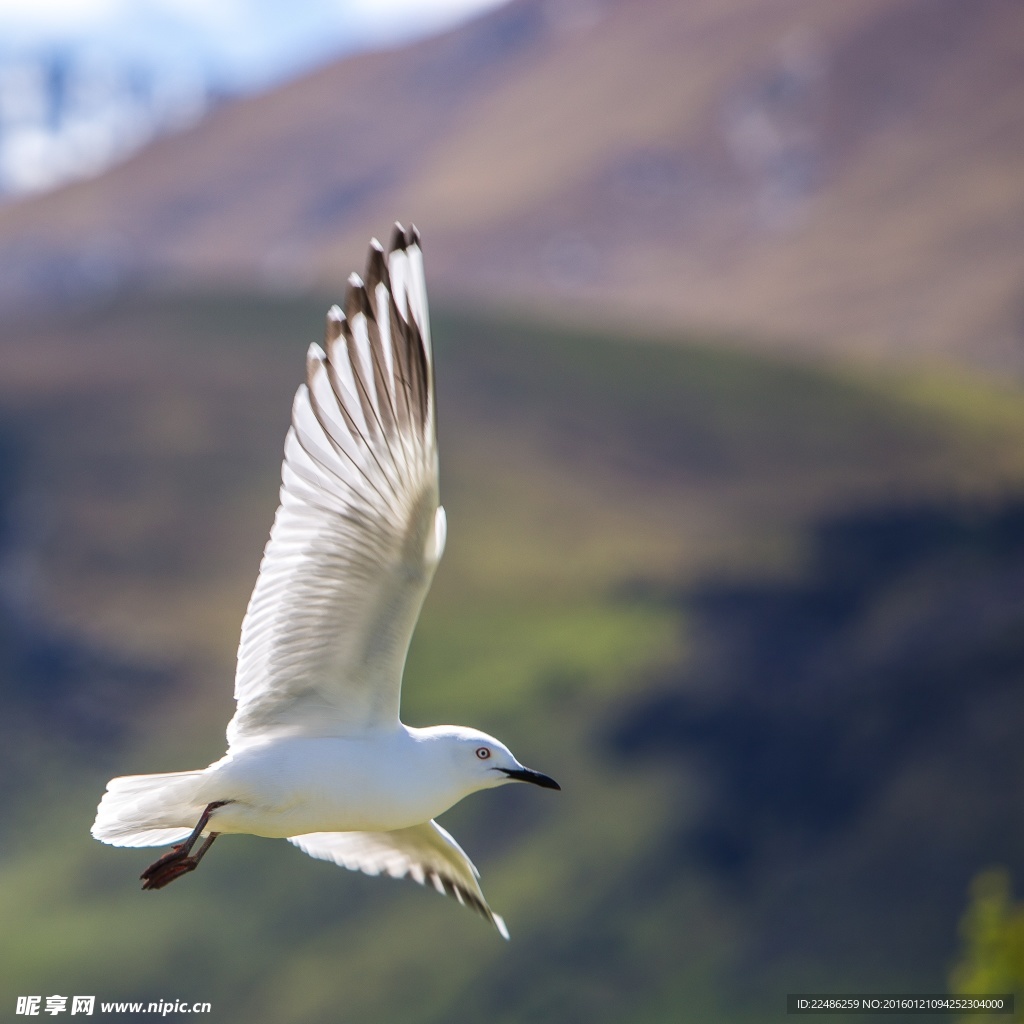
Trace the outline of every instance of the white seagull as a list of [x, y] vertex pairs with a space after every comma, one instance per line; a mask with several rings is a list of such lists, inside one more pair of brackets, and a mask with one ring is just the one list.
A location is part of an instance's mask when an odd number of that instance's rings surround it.
[[159, 889], [197, 866], [219, 834], [241, 833], [287, 839], [306, 854], [373, 875], [410, 876], [478, 911], [508, 939], [504, 921], [489, 908], [478, 883], [478, 871], [454, 839], [432, 820], [469, 794], [517, 780], [559, 790], [554, 779], [523, 766], [501, 741], [465, 726], [406, 727], [399, 719], [401, 681], [411, 635], [446, 541], [446, 518], [439, 501], [433, 370], [419, 232], [396, 224], [388, 253], [372, 240], [364, 280], [350, 276], [343, 311], [334, 305], [327, 315], [325, 347], [310, 346], [306, 381], [296, 394], [284, 451], [280, 503], [241, 630], [234, 694], [238, 706], [227, 728], [228, 751], [206, 769], [115, 778], [109, 782], [92, 828], [94, 838], [117, 847], [176, 845], [142, 874], [143, 889]]

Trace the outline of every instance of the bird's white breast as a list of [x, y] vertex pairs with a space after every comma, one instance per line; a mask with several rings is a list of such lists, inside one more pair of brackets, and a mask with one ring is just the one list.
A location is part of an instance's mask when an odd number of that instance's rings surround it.
[[355, 737], [288, 738], [272, 740], [233, 751], [210, 768], [201, 795], [210, 801], [231, 801], [216, 811], [212, 824], [218, 832], [236, 832], [283, 838], [312, 832], [347, 831], [389, 831], [423, 823], [446, 810], [465, 794], [455, 788], [429, 744], [417, 743], [401, 725], [395, 730], [372, 731]]

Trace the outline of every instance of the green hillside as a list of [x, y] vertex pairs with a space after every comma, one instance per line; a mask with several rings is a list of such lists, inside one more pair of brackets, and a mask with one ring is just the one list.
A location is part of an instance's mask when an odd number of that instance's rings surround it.
[[0, 883], [0, 1006], [13, 1017], [16, 995], [84, 994], [111, 999], [211, 1001], [214, 1021], [568, 1022], [777, 1020], [787, 990], [943, 990], [971, 877], [995, 863], [1024, 878], [1024, 829], [1015, 821], [1024, 664], [1024, 395], [937, 371], [906, 374], [781, 362], [714, 339], [626, 340], [443, 310], [435, 315], [443, 495], [450, 541], [410, 654], [403, 711], [408, 723], [471, 723], [503, 737], [524, 761], [560, 780], [561, 794], [513, 788], [469, 798], [443, 820], [481, 868], [485, 893], [513, 933], [507, 945], [454, 903], [410, 884], [364, 878], [307, 858], [286, 844], [248, 837], [222, 839], [197, 873], [161, 893], [139, 893], [136, 878], [151, 854], [100, 847], [87, 831], [109, 775], [200, 766], [222, 753], [237, 632], [275, 505], [281, 443], [306, 344], [319, 336], [323, 303], [236, 296], [185, 296], [126, 301], [74, 324], [26, 324], [0, 339], [0, 553], [11, 567], [0, 614], [5, 806]]

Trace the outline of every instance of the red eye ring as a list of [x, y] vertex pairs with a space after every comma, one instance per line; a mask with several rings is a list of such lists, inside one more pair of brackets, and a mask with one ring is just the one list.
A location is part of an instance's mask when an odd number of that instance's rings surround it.
[[481, 747], [476, 749], [476, 755], [479, 759], [484, 760], [490, 758], [491, 752], [489, 748], [485, 747]]

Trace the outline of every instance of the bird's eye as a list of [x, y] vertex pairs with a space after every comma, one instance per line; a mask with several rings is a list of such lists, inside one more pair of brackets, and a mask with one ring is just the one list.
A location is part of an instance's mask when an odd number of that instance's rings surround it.
[[484, 760], [490, 758], [491, 752], [489, 748], [485, 747], [481, 747], [476, 749], [476, 755], [479, 759]]

